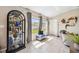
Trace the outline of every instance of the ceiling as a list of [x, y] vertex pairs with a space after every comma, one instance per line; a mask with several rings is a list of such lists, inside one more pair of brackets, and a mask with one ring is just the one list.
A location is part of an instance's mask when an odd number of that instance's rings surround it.
[[30, 9], [34, 11], [42, 14], [49, 17], [53, 17], [65, 12], [67, 12], [73, 9], [79, 8], [79, 7], [73, 6], [27, 6], [24, 8], [26, 8]]

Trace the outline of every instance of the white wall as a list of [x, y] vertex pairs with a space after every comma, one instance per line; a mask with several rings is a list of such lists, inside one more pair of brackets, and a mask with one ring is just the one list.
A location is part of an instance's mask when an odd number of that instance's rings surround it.
[[69, 27], [68, 26], [67, 31], [72, 32], [79, 34], [79, 18], [78, 16], [78, 20], [75, 26], [71, 27]]
[[73, 10], [72, 10], [68, 12], [64, 13], [52, 18], [52, 20], [50, 20], [51, 25], [50, 26], [50, 33], [53, 33], [54, 31], [52, 26], [54, 22], [52, 21], [55, 19], [57, 19], [59, 23], [59, 31], [65, 29], [65, 24], [62, 24], [61, 21], [63, 18], [67, 20], [67, 19], [71, 17], [76, 17], [74, 16], [78, 17], [78, 23], [77, 21], [76, 26], [72, 27], [68, 27], [67, 31], [77, 33], [79, 34], [79, 9], [75, 9]]
[[[26, 12], [27, 12], [24, 8], [17, 6], [19, 7], [13, 6], [8, 6], [10, 7], [6, 6], [0, 6], [0, 45], [2, 48], [6, 48], [7, 46], [7, 15], [9, 11], [14, 10], [18, 10], [22, 12], [25, 16], [26, 20], [27, 19], [26, 16]], [[27, 25], [27, 23], [25, 24]], [[25, 27], [27, 28], [27, 26]], [[25, 30], [27, 31], [27, 29]], [[27, 38], [27, 35], [26, 36]]]

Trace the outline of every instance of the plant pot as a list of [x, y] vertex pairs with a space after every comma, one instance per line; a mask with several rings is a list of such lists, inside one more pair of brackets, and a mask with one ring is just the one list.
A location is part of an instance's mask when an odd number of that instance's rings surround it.
[[79, 50], [79, 44], [74, 43], [74, 48], [77, 50]]
[[69, 47], [73, 44], [73, 42], [69, 40], [65, 40], [64, 42], [64, 46], [65, 45]]

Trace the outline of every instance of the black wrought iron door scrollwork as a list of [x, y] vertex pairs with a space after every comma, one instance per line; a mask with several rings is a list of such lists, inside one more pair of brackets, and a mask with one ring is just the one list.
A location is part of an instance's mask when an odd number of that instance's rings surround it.
[[7, 52], [9, 52], [14, 51], [18, 49], [18, 50], [23, 47], [25, 46], [25, 17], [23, 13], [17, 10], [13, 10], [9, 12], [7, 16]]

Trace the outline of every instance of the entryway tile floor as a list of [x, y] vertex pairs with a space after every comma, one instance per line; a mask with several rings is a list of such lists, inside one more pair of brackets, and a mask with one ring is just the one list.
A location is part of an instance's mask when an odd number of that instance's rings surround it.
[[33, 41], [26, 45], [26, 48], [19, 51], [16, 53], [69, 53], [70, 51], [70, 49], [64, 45], [62, 40], [60, 38], [52, 36], [47, 36], [47, 40], [45, 41], [36, 41], [38, 40]]

